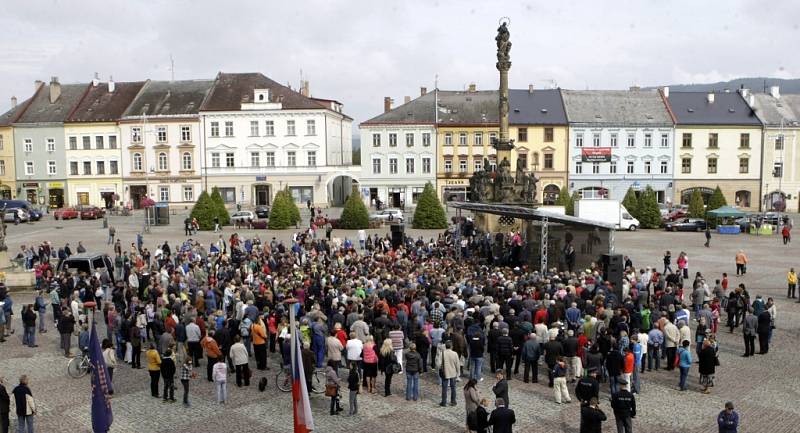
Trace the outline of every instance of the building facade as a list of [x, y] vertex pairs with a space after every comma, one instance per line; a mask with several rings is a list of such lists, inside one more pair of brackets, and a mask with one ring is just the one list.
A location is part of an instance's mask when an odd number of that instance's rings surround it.
[[435, 112], [436, 90], [428, 94], [423, 88], [421, 96], [396, 108], [391, 109], [391, 101], [387, 98], [384, 105], [384, 113], [360, 124], [361, 148], [361, 158], [360, 191], [370, 207], [379, 202], [389, 207], [403, 208], [416, 205], [417, 199], [427, 183], [436, 184], [436, 141]]
[[563, 188], [566, 192], [568, 173], [568, 123], [560, 91], [555, 89], [535, 89], [531, 86], [528, 90], [516, 89], [509, 89], [509, 134], [515, 141], [515, 147], [513, 151], [517, 156], [511, 163], [512, 172], [516, 171], [518, 162], [523, 164], [525, 169], [533, 172], [539, 179], [536, 195], [536, 202], [546, 205], [554, 205]]
[[351, 191], [361, 169], [352, 165], [352, 119], [342, 113], [342, 105], [336, 101], [311, 98], [306, 85], [301, 93], [281, 85], [259, 73], [228, 74], [219, 72], [211, 91], [200, 109], [201, 129], [205, 145], [203, 174], [209, 188], [217, 187], [227, 204], [256, 205], [270, 205], [276, 192], [287, 187], [297, 203], [325, 206], [342, 204]]
[[145, 196], [157, 202], [169, 203], [176, 206], [191, 207], [205, 186], [202, 177], [203, 156], [202, 149], [202, 135], [198, 113], [201, 105], [213, 85], [213, 80], [186, 80], [182, 81], [147, 81], [122, 115], [119, 122], [121, 142], [123, 197], [127, 205], [138, 208]]
[[715, 187], [719, 186], [729, 205], [748, 210], [758, 210], [761, 181], [762, 123], [739, 92], [670, 92], [668, 88], [663, 88], [662, 94], [669, 107], [675, 122], [675, 159], [676, 163], [673, 199], [675, 203], [688, 204], [693, 192], [698, 189], [707, 201]]
[[622, 200], [630, 187], [639, 192], [649, 186], [655, 191], [659, 203], [670, 203], [673, 195], [673, 124], [667, 108], [658, 92], [633, 89], [629, 91], [582, 91], [562, 90], [569, 125], [570, 155], [569, 183], [570, 191], [578, 191], [582, 198], [605, 198]]
[[[21, 104], [17, 104], [17, 97], [12, 97], [10, 110], [0, 116], [0, 198], [5, 199], [14, 199], [17, 195], [16, 170], [14, 157], [15, 153], [14, 144], [14, 129], [12, 125], [30, 103], [31, 99], [26, 100]], [[38, 89], [39, 83], [36, 84]]]
[[90, 88], [65, 120], [64, 129], [66, 147], [67, 179], [69, 184], [67, 201], [68, 205], [89, 205], [110, 208], [122, 201], [123, 192], [120, 132], [118, 122], [124, 112], [143, 86], [144, 82], [120, 83], [112, 82], [102, 83], [96, 78]]

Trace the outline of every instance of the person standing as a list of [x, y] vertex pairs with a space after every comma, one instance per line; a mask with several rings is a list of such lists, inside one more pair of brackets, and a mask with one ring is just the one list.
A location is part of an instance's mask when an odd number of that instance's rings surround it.
[[598, 399], [599, 395], [599, 383], [597, 379], [598, 370], [594, 368], [587, 370], [587, 375], [581, 378], [576, 385], [574, 390], [576, 397], [580, 401], [582, 406], [587, 406], [592, 398]]
[[394, 374], [394, 366], [397, 362], [396, 356], [392, 347], [392, 341], [388, 338], [384, 340], [379, 353], [379, 362], [380, 370], [383, 372], [385, 381], [384, 386], [384, 397], [387, 397], [391, 395], [391, 381]]
[[227, 374], [228, 372], [226, 363], [224, 357], [217, 357], [213, 365], [213, 381], [215, 385], [217, 400], [218, 404], [224, 404], [227, 400]]
[[635, 397], [630, 391], [626, 389], [627, 382], [624, 379], [619, 382], [622, 386], [618, 392], [612, 395], [611, 400], [611, 406], [614, 412], [617, 429], [618, 433], [633, 433], [632, 420], [636, 415], [636, 408]]
[[735, 257], [736, 269], [737, 276], [742, 275], [742, 276], [746, 274], [747, 268], [746, 266], [748, 261], [747, 257], [744, 252], [741, 248], [737, 253]]
[[146, 353], [146, 357], [148, 365], [148, 370], [150, 377], [150, 388], [152, 397], [159, 397], [159, 382], [161, 366], [161, 358], [156, 348], [155, 343], [151, 342], [148, 350]]
[[505, 402], [505, 406], [508, 407], [510, 403], [508, 395], [509, 389], [508, 383], [504, 376], [504, 373], [502, 369], [498, 369], [495, 376], [497, 381], [492, 388], [492, 392], [495, 394], [496, 400], [501, 400]]
[[587, 405], [581, 407], [580, 429], [579, 433], [602, 433], [602, 422], [606, 421], [607, 417], [599, 407], [598, 397], [592, 397]]
[[710, 229], [708, 225], [706, 225], [705, 233], [705, 237], [706, 241], [704, 245], [707, 248], [711, 247], [710, 246], [711, 234]]
[[500, 330], [500, 335], [497, 339], [496, 343], [497, 363], [497, 369], [501, 369], [505, 368], [506, 372], [506, 377], [511, 377], [513, 362], [514, 347], [512, 338], [510, 337], [508, 328], [504, 328]]
[[561, 357], [563, 350], [562, 344], [556, 340], [556, 335], [550, 334], [548, 342], [544, 344], [544, 352], [545, 362], [548, 367], [548, 375], [549, 381], [548, 386], [552, 388], [554, 385], [554, 379], [553, 372], [559, 357]]
[[0, 377], [0, 433], [9, 433], [10, 417], [10, 397], [6, 390], [5, 383], [5, 379], [2, 377]]
[[559, 356], [555, 365], [552, 371], [552, 375], [554, 378], [554, 395], [557, 404], [567, 403], [571, 403], [571, 399], [568, 392], [566, 374], [567, 376], [567, 368], [566, 363], [563, 357]]
[[459, 356], [456, 352], [452, 350], [452, 343], [448, 340], [440, 357], [437, 357], [437, 363], [436, 367], [442, 380], [441, 385], [441, 399], [440, 406], [444, 407], [447, 403], [447, 388], [450, 387], [450, 406], [456, 406], [456, 379], [460, 373], [461, 364]]
[[204, 339], [202, 340], [201, 345], [206, 352], [207, 360], [207, 379], [209, 382], [213, 382], [212, 371], [216, 362], [221, 358], [224, 362], [224, 358], [218, 344], [214, 338], [215, 333], [215, 329], [210, 329]]
[[755, 353], [755, 340], [758, 329], [758, 317], [752, 314], [749, 314], [745, 316], [743, 324], [743, 335], [745, 346], [745, 353], [743, 357], [753, 356]]
[[790, 243], [791, 237], [790, 232], [791, 228], [786, 224], [784, 224], [781, 232], [783, 240], [783, 244], [786, 245]]
[[57, 326], [61, 339], [61, 346], [64, 351], [64, 357], [71, 357], [71, 340], [75, 327], [75, 319], [72, 315], [69, 309], [65, 309], [58, 322]]
[[18, 423], [18, 433], [25, 433], [25, 427], [27, 424], [27, 433], [34, 433], [34, 426], [33, 422], [36, 411], [33, 398], [32, 393], [28, 385], [28, 378], [26, 375], [22, 375], [19, 380], [19, 384], [13, 389], [12, 393], [15, 399], [16, 411]]
[[[109, 339], [104, 339], [101, 345], [103, 358], [106, 365], [109, 376], [109, 381], [113, 383], [114, 371], [117, 365], [117, 359], [115, 350]], [[113, 394], [113, 389], [108, 393]]]
[[719, 430], [719, 433], [738, 433], [739, 418], [738, 414], [734, 409], [733, 403], [729, 401], [725, 403], [725, 409], [718, 414], [717, 418], [717, 422]]
[[164, 356], [161, 361], [160, 372], [164, 382], [163, 402], [175, 402], [174, 393], [175, 388], [174, 383], [174, 379], [176, 372], [176, 366], [173, 358], [171, 348], [164, 351]]
[[486, 338], [482, 329], [478, 326], [473, 325], [468, 333], [468, 340], [470, 363], [470, 378], [473, 378], [479, 382], [483, 380], [482, 375], [482, 367], [484, 359], [484, 354], [486, 342]]
[[477, 382], [474, 378], [470, 378], [467, 382], [463, 389], [464, 393], [467, 431], [473, 431], [477, 430], [477, 414], [476, 412], [480, 404], [480, 395], [476, 387]]
[[767, 354], [769, 350], [769, 341], [772, 325], [772, 316], [766, 308], [757, 315], [757, 330], [759, 341], [759, 350], [758, 354]]
[[359, 392], [360, 386], [359, 382], [360, 378], [358, 372], [357, 364], [353, 362], [354, 363], [350, 363], [350, 368], [348, 378], [349, 402], [349, 415], [352, 416], [356, 415], [358, 411], [358, 407], [357, 398]]
[[253, 346], [253, 350], [256, 361], [256, 368], [259, 370], [268, 370], [267, 363], [267, 348], [268, 336], [266, 327], [261, 316], [258, 316], [251, 328], [251, 335]]
[[195, 376], [192, 370], [193, 362], [192, 358], [187, 356], [184, 361], [181, 367], [180, 378], [181, 383], [183, 388], [183, 405], [186, 407], [190, 407], [189, 398], [189, 386], [190, 380]]
[[419, 378], [424, 362], [419, 354], [416, 350], [416, 343], [411, 343], [408, 351], [405, 356], [406, 393], [405, 397], [407, 401], [410, 400], [417, 401], [419, 398]]
[[523, 379], [524, 383], [529, 383], [529, 373], [532, 373], [532, 383], [538, 383], [538, 363], [541, 353], [539, 344], [535, 333], [531, 332], [528, 338], [523, 345], [522, 350], [522, 358], [524, 365], [524, 374]]
[[330, 365], [328, 365], [325, 372], [326, 376], [326, 395], [330, 394], [329, 393], [328, 389], [332, 389], [332, 393], [330, 393], [331, 402], [330, 403], [330, 415], [336, 415], [343, 410], [340, 405], [339, 400], [340, 400], [339, 389], [339, 378], [335, 369]]
[[109, 225], [107, 245], [113, 245], [115, 241], [116, 230], [114, 226]]
[[687, 340], [683, 341], [681, 349], [678, 352], [679, 359], [678, 364], [680, 371], [680, 378], [679, 387], [681, 391], [686, 391], [688, 388], [687, 381], [689, 370], [692, 364], [692, 355], [689, 349], [690, 342]]
[[793, 267], [791, 267], [787, 275], [787, 281], [788, 285], [787, 294], [787, 298], [796, 298], [796, 291], [798, 279], [797, 275]]
[[234, 338], [234, 343], [230, 349], [230, 357], [233, 363], [235, 371], [236, 383], [237, 387], [246, 386], [250, 386], [250, 377], [249, 362], [247, 350], [243, 343], [241, 341], [241, 337], [237, 334]]
[[201, 344], [202, 331], [194, 318], [185, 326], [186, 340], [189, 354], [192, 359], [193, 363], [192, 365], [199, 365], [199, 362], [203, 354]]
[[513, 424], [516, 422], [514, 411], [507, 407], [505, 401], [501, 398], [497, 398], [495, 402], [496, 409], [492, 411], [489, 417], [489, 426], [491, 424], [493, 433], [512, 433]]
[[698, 353], [699, 365], [700, 383], [704, 386], [703, 393], [708, 395], [710, 392], [710, 388], [714, 386], [714, 378], [717, 361], [717, 349], [711, 339], [707, 339], [702, 342], [702, 347]]
[[37, 315], [33, 309], [33, 303], [25, 306], [22, 312], [21, 317], [23, 324], [23, 345], [26, 345], [32, 348], [39, 346], [35, 344], [36, 326], [36, 321]]

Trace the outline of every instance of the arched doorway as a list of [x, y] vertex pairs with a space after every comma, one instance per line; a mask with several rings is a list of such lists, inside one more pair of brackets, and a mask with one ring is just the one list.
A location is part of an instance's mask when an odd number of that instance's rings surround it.
[[560, 188], [553, 184], [549, 184], [543, 188], [543, 196], [542, 201], [543, 205], [555, 205], [559, 197], [560, 192]]
[[[751, 192], [746, 190], [740, 190], [735, 192], [735, 205], [739, 207], [749, 208], [751, 205]], [[785, 201], [784, 204], [785, 207]]]
[[358, 192], [358, 180], [352, 176], [347, 174], [338, 174], [332, 177], [331, 177], [327, 184], [328, 201], [331, 206], [336, 207], [343, 206], [347, 199], [354, 190], [355, 187]]
[[772, 191], [763, 197], [765, 207], [770, 211], [783, 212], [786, 210], [786, 196], [783, 192], [779, 191]]
[[690, 204], [692, 194], [697, 190], [701, 195], [705, 204], [707, 204], [710, 197], [713, 194], [714, 190], [710, 188], [704, 187], [697, 187], [693, 188], [688, 188], [681, 191], [681, 204], [686, 205]]

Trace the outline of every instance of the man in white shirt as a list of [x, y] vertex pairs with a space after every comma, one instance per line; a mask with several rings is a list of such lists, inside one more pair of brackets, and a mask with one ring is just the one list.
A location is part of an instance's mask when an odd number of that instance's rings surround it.
[[638, 341], [641, 346], [641, 351], [642, 355], [641, 356], [642, 360], [641, 367], [642, 374], [644, 371], [647, 358], [647, 348], [649, 340], [648, 334], [642, 330], [638, 334]]
[[186, 332], [188, 349], [193, 361], [193, 366], [199, 366], [199, 360], [202, 359], [202, 348], [200, 343], [201, 337], [201, 332], [200, 328], [193, 319], [186, 327]]

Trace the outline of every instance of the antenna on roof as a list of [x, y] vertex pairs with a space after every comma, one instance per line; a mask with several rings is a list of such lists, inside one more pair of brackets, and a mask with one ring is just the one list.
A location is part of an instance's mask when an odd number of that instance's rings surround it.
[[174, 74], [175, 70], [174, 65], [174, 59], [172, 54], [170, 52], [170, 67], [171, 77], [171, 81], [174, 81]]

